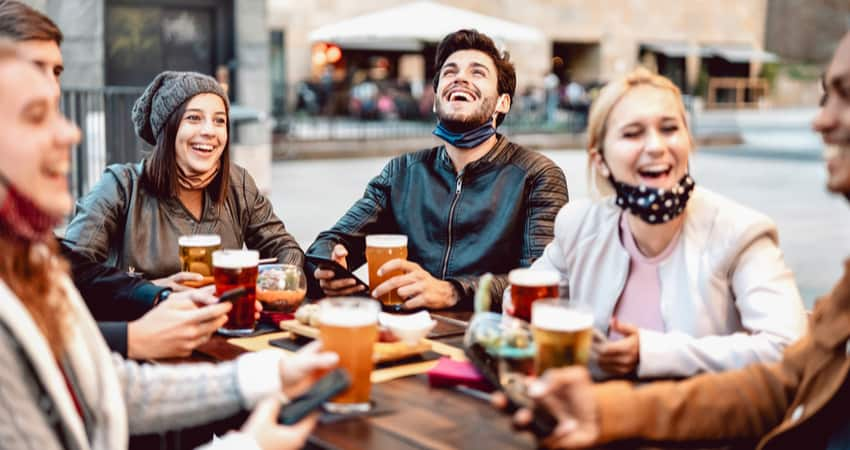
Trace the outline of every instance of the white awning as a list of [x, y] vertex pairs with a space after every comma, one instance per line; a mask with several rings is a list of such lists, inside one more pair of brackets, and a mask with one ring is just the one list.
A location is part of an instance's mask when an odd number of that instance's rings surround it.
[[697, 49], [695, 47], [692, 51], [687, 42], [647, 42], [642, 44], [643, 47], [656, 53], [664, 54], [669, 57], [686, 57], [693, 52], [693, 53], [697, 53]]
[[704, 46], [701, 50], [702, 57], [719, 57], [733, 63], [766, 62], [774, 62], [779, 59], [775, 54], [756, 48], [746, 44], [731, 44], [727, 45], [710, 45]]
[[344, 47], [357, 48], [411, 48], [424, 42], [432, 43], [441, 41], [447, 34], [466, 28], [473, 28], [501, 42], [540, 42], [546, 39], [543, 33], [534, 28], [519, 24], [430, 1], [421, 1], [366, 14], [320, 27], [309, 34], [309, 41], [314, 42], [331, 42]]

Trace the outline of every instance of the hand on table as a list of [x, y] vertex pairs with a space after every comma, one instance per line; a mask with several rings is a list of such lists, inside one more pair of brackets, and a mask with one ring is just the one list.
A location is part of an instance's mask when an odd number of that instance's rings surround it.
[[[318, 267], [314, 272], [314, 276], [318, 281], [325, 295], [330, 297], [337, 296], [345, 296], [365, 291], [365, 287], [357, 284], [356, 280], [352, 278], [334, 279], [334, 272], [331, 270], [324, 270]], [[333, 250], [332, 259], [347, 269], [347, 264], [346, 257], [348, 253], [347, 249], [341, 244], [336, 244]]]
[[[546, 409], [557, 421], [557, 425], [551, 434], [540, 441], [541, 446], [552, 448], [585, 448], [594, 444], [599, 437], [599, 421], [596, 403], [592, 390], [592, 381], [589, 373], [584, 367], [569, 367], [549, 370], [540, 378], [529, 383], [528, 394], [538, 407]], [[521, 408], [514, 415], [514, 425], [520, 429], [528, 429], [534, 413], [528, 408]], [[506, 399], [503, 393], [493, 394], [492, 401], [495, 406], [503, 410], [506, 405]]]
[[[143, 316], [128, 324], [128, 356], [133, 359], [153, 359], [171, 357], [188, 356], [195, 348], [208, 340], [212, 333], [225, 323], [232, 305], [228, 302], [218, 303], [213, 295], [214, 287], [210, 287], [174, 293]], [[196, 304], [208, 304], [200, 307]]]
[[605, 344], [601, 346], [598, 356], [598, 364], [601, 369], [614, 375], [623, 376], [630, 374], [636, 371], [639, 360], [639, 331], [637, 327], [633, 325], [621, 322], [615, 318], [612, 318], [610, 325], [613, 330], [623, 335], [622, 339], [614, 341], [609, 341]]
[[454, 286], [451, 282], [437, 279], [416, 263], [401, 259], [394, 259], [387, 262], [378, 269], [378, 275], [394, 271], [403, 272], [385, 281], [374, 289], [371, 296], [378, 298], [396, 289], [399, 296], [407, 299], [403, 305], [405, 309], [423, 308], [434, 309], [448, 308], [455, 305], [459, 300]]
[[186, 291], [192, 289], [191, 287], [183, 285], [182, 282], [187, 281], [201, 281], [204, 277], [200, 274], [192, 272], [179, 272], [170, 276], [153, 280], [151, 282], [156, 285], [169, 288], [176, 292]]

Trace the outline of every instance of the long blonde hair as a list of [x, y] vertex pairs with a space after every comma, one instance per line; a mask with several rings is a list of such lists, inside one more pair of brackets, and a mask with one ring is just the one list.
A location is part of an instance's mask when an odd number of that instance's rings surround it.
[[647, 85], [672, 92], [676, 100], [683, 123], [687, 130], [689, 139], [693, 142], [688, 126], [686, 113], [680, 90], [672, 81], [665, 77], [654, 73], [643, 67], [639, 67], [623, 77], [608, 83], [602, 89], [590, 108], [587, 132], [588, 138], [588, 158], [587, 167], [589, 190], [595, 198], [612, 194], [614, 191], [609, 179], [596, 172], [592, 155], [596, 152], [603, 154], [603, 144], [607, 131], [607, 122], [612, 110], [623, 97], [636, 87]]

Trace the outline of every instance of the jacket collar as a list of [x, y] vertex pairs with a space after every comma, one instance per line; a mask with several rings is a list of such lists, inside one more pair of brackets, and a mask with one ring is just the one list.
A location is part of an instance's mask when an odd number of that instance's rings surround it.
[[811, 331], [816, 342], [828, 348], [833, 348], [845, 344], [850, 338], [850, 258], [845, 263], [844, 275], [828, 295], [819, 300], [812, 318], [812, 324]]
[[[466, 165], [462, 172], [467, 175], [471, 175], [483, 172], [492, 167], [509, 153], [509, 149], [512, 148], [509, 141], [504, 135], [497, 133], [497, 140], [491, 149], [480, 158]], [[454, 166], [447, 152], [445, 145], [439, 146], [439, 156], [440, 164], [445, 168], [454, 172]]]

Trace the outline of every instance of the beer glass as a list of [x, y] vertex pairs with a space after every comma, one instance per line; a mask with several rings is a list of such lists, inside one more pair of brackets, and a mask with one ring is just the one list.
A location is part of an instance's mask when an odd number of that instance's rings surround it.
[[526, 390], [527, 380], [535, 375], [535, 359], [537, 352], [535, 337], [528, 323], [520, 319], [509, 317], [505, 317], [500, 325], [500, 334], [497, 353], [499, 368], [499, 380], [502, 387], [511, 397], [525, 403], [519, 406], [530, 406], [531, 402], [528, 398]]
[[544, 270], [535, 270], [525, 268], [512, 270], [509, 274], [511, 301], [513, 308], [512, 316], [528, 321], [531, 321], [531, 309], [532, 303], [541, 298], [556, 298], [559, 294], [559, 290], [560, 274], [556, 271]]
[[337, 353], [339, 357], [339, 366], [348, 370], [352, 380], [351, 387], [324, 406], [327, 410], [334, 413], [347, 413], [368, 411], [370, 407], [371, 374], [373, 366], [373, 349], [378, 337], [378, 315], [381, 308], [377, 301], [365, 298], [337, 297], [319, 301], [319, 329], [323, 350]]
[[535, 371], [539, 376], [548, 369], [574, 365], [586, 365], [590, 355], [593, 333], [593, 314], [587, 309], [569, 304], [566, 300], [558, 299], [541, 299], [532, 304], [532, 327], [537, 347], [537, 356], [535, 362]]
[[246, 294], [233, 301], [233, 306], [228, 315], [228, 320], [218, 331], [222, 334], [230, 336], [243, 336], [252, 333], [255, 325], [255, 297], [258, 271], [259, 253], [255, 250], [217, 250], [212, 255], [213, 274], [216, 288], [216, 295], [219, 296], [230, 290], [242, 287], [246, 289]]
[[[380, 234], [366, 236], [366, 256], [369, 273], [369, 282], [370, 292], [385, 281], [398, 275], [402, 275], [403, 271], [399, 270], [386, 272], [382, 276], [378, 276], [377, 272], [380, 267], [387, 262], [393, 259], [407, 259], [407, 236], [404, 235]], [[380, 297], [381, 304], [394, 308], [399, 308], [404, 301], [397, 293], [396, 289]]]
[[212, 276], [212, 253], [221, 249], [221, 241], [220, 236], [213, 234], [198, 234], [192, 235], [180, 236], [178, 240], [181, 271], [195, 272], [204, 276]]

